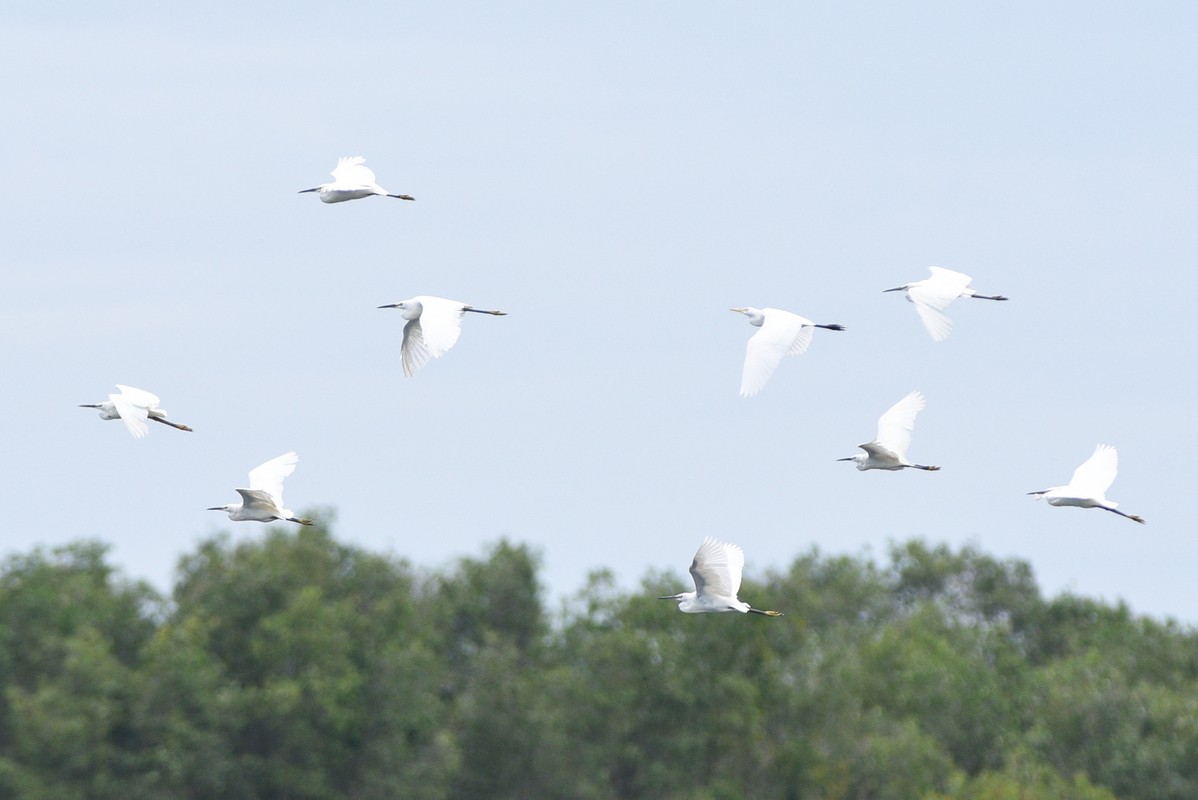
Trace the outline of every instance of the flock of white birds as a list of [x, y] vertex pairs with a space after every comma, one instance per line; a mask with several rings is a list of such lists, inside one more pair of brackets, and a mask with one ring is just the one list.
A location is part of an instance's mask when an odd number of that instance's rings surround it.
[[[748, 341], [739, 392], [749, 398], [763, 390], [785, 355], [800, 355], [809, 348], [816, 328], [843, 332], [843, 325], [817, 323], [788, 311], [772, 308], [739, 307], [730, 310], [747, 315], [750, 324], [759, 329]], [[467, 311], [503, 317], [504, 311], [478, 309], [464, 303], [425, 295], [378, 307], [398, 309], [405, 321], [400, 355], [405, 376], [412, 376], [431, 359], [441, 357], [455, 345], [461, 334], [461, 321]], [[680, 612], [696, 613], [735, 611], [777, 617], [781, 612], [754, 608], [738, 598], [745, 559], [741, 547], [707, 537], [698, 549], [690, 567], [696, 590], [658, 598], [677, 601]], [[854, 462], [857, 470], [940, 470], [938, 466], [917, 464], [907, 460], [916, 416], [927, 405], [924, 396], [916, 389], [894, 404], [879, 418], [876, 439], [858, 446], [865, 452], [837, 460]], [[207, 509], [226, 512], [230, 520], [266, 522], [281, 520], [310, 526], [313, 521], [297, 517], [283, 502], [283, 482], [298, 466], [298, 454], [289, 452], [262, 463], [249, 472], [249, 488], [237, 488], [241, 501]], [[883, 291], [903, 291], [934, 341], [944, 341], [952, 330], [945, 309], [960, 296], [1006, 302], [1003, 295], [982, 295], [971, 287], [972, 277], [946, 268], [931, 266], [931, 277]], [[1091, 457], [1077, 468], [1068, 484], [1028, 493], [1053, 505], [1103, 509], [1144, 524], [1142, 517], [1121, 511], [1105, 495], [1117, 475], [1117, 451], [1100, 443]], [[190, 433], [191, 427], [170, 421], [157, 396], [145, 390], [117, 384], [118, 391], [102, 403], [80, 405], [96, 409], [103, 420], [121, 420], [134, 438], [147, 436], [150, 420]], [[379, 185], [362, 157], [341, 157], [332, 173], [334, 180], [300, 192], [316, 192], [325, 204], [377, 196], [414, 200], [409, 194], [392, 194]]]

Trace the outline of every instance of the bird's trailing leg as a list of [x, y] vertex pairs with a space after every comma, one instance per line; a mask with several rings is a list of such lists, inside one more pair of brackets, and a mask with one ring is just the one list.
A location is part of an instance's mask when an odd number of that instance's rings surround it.
[[837, 331], [844, 331], [845, 327], [840, 324], [816, 324], [812, 326], [814, 327]]
[[406, 200], [410, 201], [414, 201], [415, 199], [414, 197], [409, 195], [395, 194], [387, 194], [386, 196], [394, 198]]
[[150, 416], [149, 419], [153, 420], [180, 430], [189, 432], [193, 432], [193, 429], [185, 425], [172, 422], [162, 418], [154, 416]]
[[304, 526], [311, 526], [315, 524], [312, 520], [305, 518], [299, 518], [291, 517], [286, 519], [286, 521], [294, 522]]
[[750, 607], [747, 612], [773, 617], [779, 617], [784, 615], [783, 613], [775, 610], [763, 610]]
[[928, 471], [938, 471], [941, 469], [939, 466], [929, 465], [925, 465], [911, 464], [906, 466], [923, 470]]
[[1141, 524], [1146, 524], [1145, 520], [1140, 516], [1126, 513], [1118, 510], [1119, 509], [1100, 506], [1106, 510], [1110, 511], [1119, 515], [1125, 517]]
[[972, 297], [976, 299], [982, 299], [998, 301], [1006, 301], [1010, 299], [1005, 296], [1000, 295], [994, 296], [986, 296], [978, 294], [973, 294]]
[[498, 316], [507, 315], [506, 312], [495, 310], [490, 310], [478, 309], [468, 306], [467, 306], [462, 310], [464, 311], [494, 315]]

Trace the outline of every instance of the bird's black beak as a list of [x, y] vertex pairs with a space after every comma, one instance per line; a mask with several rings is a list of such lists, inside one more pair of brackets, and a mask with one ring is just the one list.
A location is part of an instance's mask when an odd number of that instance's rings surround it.
[[298, 193], [302, 193], [315, 192], [319, 191], [319, 187], [315, 187], [309, 189], [301, 190], [300, 189]]
[[382, 309], [385, 308], [396, 308], [398, 307], [398, 303], [394, 303], [392, 304], [381, 305], [376, 308]]
[[884, 293], [887, 292], [902, 291], [906, 289], [906, 287], [896, 287], [890, 289], [884, 290]]

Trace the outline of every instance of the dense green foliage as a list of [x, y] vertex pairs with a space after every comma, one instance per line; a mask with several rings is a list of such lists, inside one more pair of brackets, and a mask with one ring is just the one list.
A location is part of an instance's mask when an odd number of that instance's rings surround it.
[[27, 800], [315, 798], [543, 798], [979, 800], [1080, 800], [1198, 798], [1198, 632], [1076, 596], [1042, 599], [1026, 564], [915, 542], [893, 548], [888, 564], [809, 553], [762, 582], [746, 581], [741, 597], [788, 612], [781, 620], [736, 614], [686, 615], [654, 597], [683, 587], [683, 574], [653, 574], [630, 596], [601, 571], [559, 611], [547, 610], [538, 587], [536, 557], [527, 548], [501, 541], [482, 559], [465, 559], [442, 573], [422, 573], [400, 561], [341, 544], [321, 528], [270, 531], [260, 540], [234, 546], [226, 538], [208, 541], [183, 560], [171, 599], [115, 574], [101, 545], [89, 543], [8, 558], [0, 573], [0, 797]]

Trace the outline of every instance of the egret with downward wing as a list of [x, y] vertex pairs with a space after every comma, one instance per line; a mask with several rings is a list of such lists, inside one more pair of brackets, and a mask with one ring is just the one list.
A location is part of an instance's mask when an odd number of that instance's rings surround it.
[[744, 397], [753, 396], [762, 390], [784, 356], [802, 354], [809, 348], [815, 327], [842, 332], [845, 326], [837, 324], [818, 324], [791, 312], [772, 308], [740, 307], [731, 310], [748, 316], [750, 324], [760, 328], [748, 341], [742, 375], [740, 395]]
[[952, 322], [944, 313], [944, 309], [956, 299], [962, 297], [1000, 301], [1007, 301], [1007, 297], [1001, 295], [985, 296], [968, 286], [973, 279], [965, 274], [937, 266], [930, 266], [931, 277], [886, 290], [884, 292], [904, 291], [908, 301], [912, 303], [925, 327], [935, 341], [941, 341], [947, 338], [951, 330]]
[[98, 404], [81, 404], [80, 407], [98, 409], [99, 415], [104, 420], [121, 419], [130, 433], [136, 438], [142, 438], [148, 434], [147, 420], [155, 421], [183, 431], [192, 431], [191, 427], [166, 420], [167, 412], [159, 407], [160, 400], [158, 396], [148, 391], [124, 385], [117, 385], [120, 394], [110, 394], [108, 401]]
[[439, 358], [455, 345], [461, 333], [461, 320], [465, 312], [481, 313], [498, 316], [507, 315], [503, 311], [477, 309], [463, 303], [434, 296], [417, 296], [397, 303], [382, 305], [377, 308], [397, 308], [407, 322], [404, 327], [401, 358], [405, 375], [411, 376], [432, 358]]

